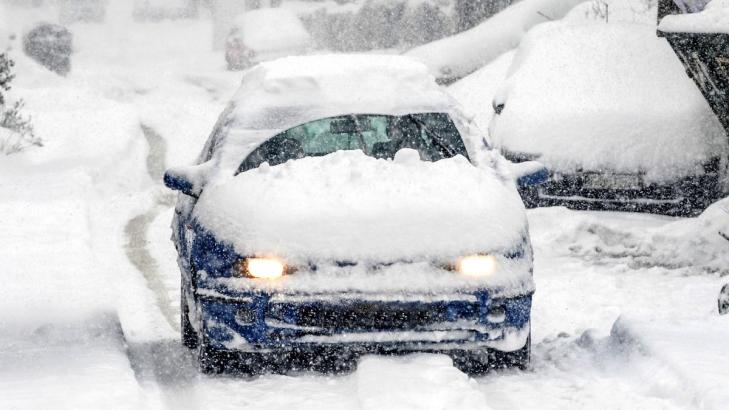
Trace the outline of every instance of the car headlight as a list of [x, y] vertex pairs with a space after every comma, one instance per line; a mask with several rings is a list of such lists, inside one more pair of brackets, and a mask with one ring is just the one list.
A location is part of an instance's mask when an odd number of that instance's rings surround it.
[[497, 266], [497, 259], [492, 255], [472, 255], [459, 258], [456, 263], [456, 270], [461, 274], [472, 277], [487, 277], [495, 273]]
[[268, 279], [276, 279], [281, 277], [286, 273], [287, 267], [285, 262], [279, 258], [271, 257], [252, 257], [250, 258], [246, 258], [235, 264], [234, 269], [237, 275], [253, 278]]

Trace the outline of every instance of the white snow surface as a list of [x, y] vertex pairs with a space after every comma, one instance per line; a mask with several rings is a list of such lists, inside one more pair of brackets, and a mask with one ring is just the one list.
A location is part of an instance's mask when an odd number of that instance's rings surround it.
[[513, 186], [494, 170], [478, 168], [460, 156], [431, 163], [420, 160], [416, 150], [400, 150], [394, 160], [374, 159], [359, 151], [341, 151], [322, 157], [305, 158], [272, 167], [267, 164], [205, 189], [195, 209], [194, 216], [219, 239], [233, 244], [241, 255], [273, 254], [294, 260], [356, 260], [382, 262], [436, 258], [453, 258], [460, 255], [512, 249], [519, 244], [526, 229], [526, 221], [523, 206]]
[[302, 23], [294, 12], [286, 8], [263, 8], [248, 11], [236, 18], [236, 25], [242, 33], [242, 39], [247, 47], [259, 52], [276, 51], [285, 50], [294, 52], [303, 50], [310, 46], [311, 38]]
[[702, 11], [693, 13], [670, 15], [665, 16], [659, 23], [658, 30], [665, 32], [709, 33], [722, 33], [729, 34], [729, 0], [710, 0]]
[[[477, 383], [457, 371], [453, 371], [452, 362], [448, 357], [435, 355], [415, 355], [394, 361], [375, 357], [365, 357], [360, 362], [357, 376], [358, 388], [357, 393], [362, 399], [362, 409], [373, 410], [386, 408], [399, 409], [445, 409], [449, 408], [489, 410], [485, 395], [477, 389]], [[412, 391], [423, 392], [413, 397]]]
[[631, 173], [644, 172], [646, 181], [653, 182], [669, 181], [679, 177], [703, 173], [702, 163], [726, 150], [726, 138], [721, 126], [664, 39], [656, 38], [654, 27], [628, 23], [592, 24], [555, 22], [532, 29], [522, 43], [510, 69], [511, 75], [495, 95], [495, 104], [506, 103], [502, 114], [493, 118], [489, 132], [495, 146], [515, 152], [542, 154], [538, 159], [554, 172], [571, 172], [579, 168]]
[[480, 24], [464, 32], [420, 46], [406, 52], [407, 56], [418, 59], [426, 64], [435, 77], [447, 79], [457, 79], [470, 74], [502, 54], [517, 47], [525, 33], [537, 24], [562, 18], [569, 10], [584, 0], [522, 0], [513, 4]]
[[[210, 51], [210, 21], [192, 21], [112, 26], [78, 23], [72, 25], [78, 48], [71, 75], [61, 79], [14, 51], [17, 76], [9, 95], [26, 99], [26, 109], [46, 145], [0, 159], [0, 254], [5, 282], [0, 289], [0, 409], [266, 409], [449, 408], [598, 409], [725, 409], [727, 401], [726, 341], [729, 317], [716, 314], [716, 293], [727, 281], [728, 242], [715, 234], [727, 220], [721, 202], [700, 218], [675, 219], [645, 214], [578, 212], [560, 208], [533, 209], [527, 212], [535, 251], [535, 279], [538, 285], [532, 312], [533, 361], [530, 371], [501, 371], [471, 380], [455, 369], [444, 355], [363, 358], [353, 374], [325, 375], [308, 372], [247, 378], [232, 375], [200, 376], [191, 353], [179, 345], [177, 305], [164, 306], [155, 298], [157, 281], [172, 300], [179, 300], [179, 273], [168, 226], [174, 210], [163, 200], [164, 187], [145, 173], [147, 144], [138, 126], [140, 120], [153, 126], [167, 143], [167, 162], [181, 164], [192, 160], [239, 81], [239, 74], [226, 71], [221, 56]], [[165, 207], [138, 242], [154, 260], [140, 271], [126, 259], [128, 220]], [[7, 2], [9, 25], [24, 26], [29, 9], [16, 10]]]

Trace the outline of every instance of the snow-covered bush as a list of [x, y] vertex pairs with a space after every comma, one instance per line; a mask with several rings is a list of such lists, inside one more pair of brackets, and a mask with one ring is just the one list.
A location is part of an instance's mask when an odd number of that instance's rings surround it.
[[399, 24], [399, 38], [402, 43], [411, 46], [427, 43], [447, 36], [452, 33], [453, 29], [452, 19], [450, 19], [444, 8], [438, 5], [435, 1], [425, 0], [425, 1], [414, 3], [407, 7]]
[[4, 92], [10, 90], [10, 83], [14, 77], [11, 71], [14, 63], [6, 54], [0, 54], [0, 153], [5, 154], [17, 153], [30, 146], [42, 146], [41, 140], [34, 135], [33, 129], [29, 118], [25, 118], [21, 113], [24, 102], [21, 100], [14, 102], [11, 106], [7, 107]]
[[453, 32], [454, 22], [452, 0], [367, 0], [360, 4], [350, 3], [335, 12], [326, 8], [322, 8], [313, 13], [301, 16], [303, 22], [319, 47], [339, 51], [358, 51], [418, 45], [444, 37]]

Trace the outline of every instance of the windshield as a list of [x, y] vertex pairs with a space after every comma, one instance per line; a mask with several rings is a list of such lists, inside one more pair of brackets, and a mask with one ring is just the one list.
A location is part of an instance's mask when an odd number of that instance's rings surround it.
[[342, 150], [361, 150], [368, 156], [391, 159], [399, 149], [408, 148], [418, 151], [423, 161], [434, 161], [459, 155], [468, 157], [462, 138], [448, 115], [444, 113], [421, 113], [400, 116], [367, 114], [349, 115], [321, 119], [297, 126], [273, 137], [257, 148], [246, 158], [238, 169], [238, 173], [256, 168], [265, 161], [274, 166], [292, 159], [297, 159], [310, 156], [321, 156]]

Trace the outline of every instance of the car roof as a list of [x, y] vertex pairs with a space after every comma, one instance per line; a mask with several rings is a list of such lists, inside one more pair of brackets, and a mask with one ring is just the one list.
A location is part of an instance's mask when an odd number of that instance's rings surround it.
[[435, 81], [424, 65], [406, 57], [394, 55], [363, 55], [325, 55], [290, 57], [260, 64], [245, 72], [241, 86], [231, 101], [231, 105], [221, 120], [225, 129], [220, 133], [222, 140], [215, 144], [217, 153], [221, 160], [220, 167], [237, 167], [242, 159], [262, 143], [279, 133], [295, 126], [322, 118], [351, 114], [377, 114], [400, 115], [423, 112], [442, 112], [452, 114], [458, 105]]

